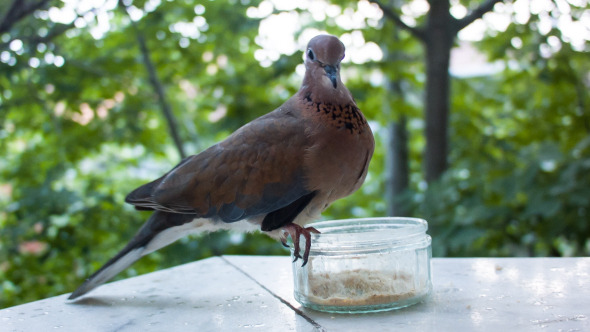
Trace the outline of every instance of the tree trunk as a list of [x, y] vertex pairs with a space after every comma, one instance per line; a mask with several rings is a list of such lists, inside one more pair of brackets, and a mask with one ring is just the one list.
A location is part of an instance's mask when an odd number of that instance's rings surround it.
[[391, 6], [384, 5], [380, 0], [368, 0], [379, 6], [386, 17], [392, 20], [396, 25], [424, 43], [426, 51], [426, 63], [427, 71], [425, 97], [425, 117], [426, 125], [425, 129], [426, 145], [424, 160], [426, 179], [428, 183], [435, 181], [440, 177], [447, 167], [448, 135], [448, 122], [450, 105], [449, 101], [450, 91], [449, 65], [450, 53], [454, 39], [458, 32], [493, 9], [495, 4], [504, 0], [487, 0], [483, 1], [467, 15], [458, 21], [450, 15], [450, 0], [428, 0], [430, 7], [428, 12], [426, 25], [416, 27], [407, 25]]
[[405, 204], [399, 200], [402, 193], [406, 191], [409, 185], [409, 169], [407, 119], [405, 115], [401, 115], [398, 121], [392, 121], [389, 128], [390, 139], [389, 140], [388, 167], [388, 174], [386, 194], [388, 210], [387, 212], [389, 216], [407, 216], [408, 210]]
[[136, 34], [136, 38], [141, 52], [144, 65], [148, 74], [149, 80], [154, 90], [158, 102], [165, 118], [167, 122], [170, 134], [177, 149], [181, 159], [185, 159], [187, 156], [181, 139], [176, 119], [166, 98], [166, 94], [164, 88], [157, 75], [155, 67], [151, 59], [149, 49], [141, 31], [140, 31], [135, 22], [131, 18], [126, 6], [122, 0], [118, 3], [128, 16], [132, 26]]
[[[406, 204], [399, 199], [409, 186], [409, 155], [407, 125], [407, 118], [405, 114], [401, 114], [389, 124], [389, 133], [388, 152], [386, 158], [386, 191], [387, 215], [392, 216], [407, 216], [409, 212]], [[385, 107], [384, 111], [392, 114], [397, 111], [389, 107], [389, 99], [391, 95], [396, 97], [393, 99], [404, 100], [404, 94], [401, 84], [401, 75], [395, 73], [391, 79], [386, 79], [385, 86], [388, 92], [387, 100], [384, 103]], [[388, 62], [399, 60], [402, 56], [401, 52], [397, 49], [390, 53], [386, 47], [383, 47]], [[396, 44], [400, 39], [398, 29], [392, 32], [392, 38]], [[390, 3], [394, 8], [400, 8], [403, 3], [399, 0], [395, 0]]]
[[447, 167], [448, 134], [449, 100], [450, 90], [449, 67], [450, 53], [455, 33], [453, 30], [452, 19], [448, 0], [431, 0], [426, 29], [427, 30], [425, 43], [426, 51], [426, 64], [427, 74], [425, 96], [425, 117], [426, 121], [425, 134], [426, 138], [425, 167], [426, 181], [430, 183], [438, 179]]
[[145, 67], [148, 74], [149, 80], [153, 87], [159, 104], [162, 111], [167, 122], [170, 134], [177, 149], [181, 159], [186, 158], [186, 152], [184, 151], [184, 147], [181, 140], [176, 120], [171, 108], [166, 98], [166, 94], [163, 86], [158, 78], [145, 41], [142, 34], [137, 30], [137, 38]]

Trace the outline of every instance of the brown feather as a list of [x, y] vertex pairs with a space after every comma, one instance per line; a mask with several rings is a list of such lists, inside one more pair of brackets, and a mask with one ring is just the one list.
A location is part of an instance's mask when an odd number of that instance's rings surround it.
[[[190, 232], [226, 228], [243, 219], [256, 224], [269, 235], [277, 237], [285, 244], [286, 234], [292, 236], [295, 255], [306, 263], [310, 252], [311, 233], [318, 233], [313, 227], [301, 227], [317, 216], [335, 200], [349, 195], [360, 187], [365, 179], [374, 149], [374, 142], [370, 126], [341, 80], [339, 70], [345, 46], [334, 36], [317, 36], [311, 40], [306, 51], [306, 72], [300, 91], [280, 107], [242, 127], [223, 141], [198, 154], [185, 159], [164, 176], [136, 189], [127, 196], [126, 201], [143, 210], [157, 210], [123, 250], [94, 274], [71, 295], [70, 299], [76, 298], [105, 282], [146, 254], [169, 244]], [[299, 254], [299, 236], [305, 237], [304, 255]]]
[[[223, 221], [236, 221], [258, 214], [262, 215], [287, 206], [299, 198], [312, 192], [318, 192], [309, 204], [308, 215], [316, 215], [337, 199], [348, 195], [357, 190], [365, 179], [374, 148], [373, 136], [367, 121], [338, 75], [336, 89], [326, 79], [325, 66], [338, 66], [344, 55], [344, 47], [338, 39], [329, 36], [315, 37], [308, 45], [316, 57], [315, 61], [306, 60], [306, 74], [300, 91], [277, 109], [240, 128], [225, 140], [197, 155], [188, 158], [163, 177], [138, 189], [129, 195], [127, 201], [139, 208], [150, 208], [182, 213], [193, 213], [201, 217], [215, 217], [222, 211], [230, 215]], [[304, 223], [310, 220], [299, 220]]]

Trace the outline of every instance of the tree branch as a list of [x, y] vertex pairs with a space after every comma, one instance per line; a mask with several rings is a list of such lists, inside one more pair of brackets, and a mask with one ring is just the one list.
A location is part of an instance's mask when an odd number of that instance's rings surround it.
[[129, 14], [127, 6], [121, 0], [119, 4], [129, 18], [132, 26], [135, 31], [137, 40], [143, 60], [145, 66], [148, 73], [150, 83], [152, 84], [162, 111], [167, 121], [170, 132], [176, 147], [182, 159], [186, 158], [186, 154], [180, 137], [176, 120], [169, 104], [166, 98], [164, 88], [159, 79], [152, 61], [151, 62], [150, 54], [143, 36], [135, 23]]
[[383, 12], [385, 16], [392, 20], [397, 26], [407, 31], [415, 37], [425, 42], [425, 34], [422, 28], [412, 27], [406, 24], [397, 13], [396, 13], [390, 8], [381, 3], [381, 1], [377, 0], [369, 0], [369, 1], [378, 5]]
[[47, 43], [71, 29], [76, 27], [73, 22], [66, 25], [62, 24], [58, 24], [51, 29], [45, 36], [33, 36], [35, 37], [29, 36], [25, 37], [21, 36], [11, 36], [12, 38], [8, 42], [4, 43], [0, 43], [0, 50], [8, 49], [10, 44], [13, 40], [18, 39], [22, 40], [26, 44], [30, 44], [28, 45], [34, 46], [41, 43]]
[[41, 0], [37, 2], [29, 3], [28, 4], [23, 0], [14, 0], [0, 23], [0, 34], [7, 32], [12, 28], [12, 26], [25, 17], [31, 14], [36, 10], [44, 7], [50, 0]]
[[[11, 39], [7, 42], [3, 43], [0, 43], [0, 50], [7, 49], [12, 41], [16, 39], [20, 39], [25, 43], [30, 45], [33, 47], [41, 43], [47, 43], [58, 37], [74, 27], [75, 29], [75, 21], [79, 18], [83, 18], [86, 14], [91, 13], [96, 13], [96, 9], [93, 8], [83, 13], [76, 13], [77, 17], [71, 23], [67, 24], [55, 23], [51, 28], [45, 36], [40, 36], [35, 33], [34, 32], [34, 36], [20, 36], [10, 35]], [[16, 0], [17, 3], [20, 0]], [[6, 14], [10, 14], [10, 11]]]
[[495, 4], [499, 2], [503, 2], [505, 0], [486, 0], [485, 2], [481, 3], [478, 7], [473, 10], [467, 15], [461, 19], [455, 21], [454, 28], [456, 33], [461, 30], [476, 20], [480, 18], [486, 13], [492, 10]]

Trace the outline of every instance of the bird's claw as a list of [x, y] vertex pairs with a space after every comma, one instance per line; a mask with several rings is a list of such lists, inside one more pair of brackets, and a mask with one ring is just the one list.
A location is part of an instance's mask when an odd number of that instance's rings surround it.
[[282, 245], [287, 248], [289, 248], [289, 244], [288, 246], [286, 236], [283, 237], [282, 236], [280, 240], [282, 244]]
[[[319, 234], [319, 231], [313, 227], [309, 227], [305, 228], [297, 224], [292, 223], [283, 227], [283, 230], [286, 234], [281, 239], [282, 244], [287, 247], [286, 243], [286, 239], [287, 235], [290, 235], [293, 242], [294, 252], [294, 258], [293, 262], [295, 262], [299, 259], [303, 259], [302, 267], [306, 265], [308, 260], [311, 244], [311, 233]], [[303, 256], [300, 255], [300, 236], [303, 236], [305, 239], [305, 246]]]

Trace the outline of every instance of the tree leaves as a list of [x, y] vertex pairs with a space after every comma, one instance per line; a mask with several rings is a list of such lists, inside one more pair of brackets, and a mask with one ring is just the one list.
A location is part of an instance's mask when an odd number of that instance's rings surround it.
[[[571, 46], [557, 29], [539, 32], [540, 15], [532, 14], [527, 24], [512, 23], [504, 32], [491, 34], [475, 45], [492, 60], [503, 61], [504, 70], [492, 76], [452, 79], [449, 169], [438, 182], [426, 185], [423, 174], [424, 122], [422, 115], [425, 70], [421, 45], [407, 33], [394, 33], [395, 26], [387, 21], [349, 30], [337, 25], [338, 20], [314, 21], [306, 14], [311, 26], [339, 35], [359, 36], [382, 47], [385, 60], [358, 65], [345, 63], [346, 82], [375, 132], [377, 147], [365, 185], [353, 195], [335, 203], [324, 215], [324, 219], [386, 216], [385, 179], [389, 123], [406, 116], [409, 142], [410, 189], [395, 198], [411, 215], [429, 220], [434, 256], [463, 256], [590, 255], [590, 126], [587, 52]], [[0, 281], [0, 308], [68, 292], [120, 249], [149, 216], [122, 203], [127, 192], [167, 171], [179, 160], [143, 65], [130, 20], [120, 9], [107, 9], [110, 27], [101, 37], [91, 30], [99, 24], [96, 15], [83, 26], [53, 23], [45, 10], [25, 18], [0, 37]], [[294, 73], [302, 54], [283, 55], [269, 67], [261, 67], [255, 56], [260, 19], [246, 16], [249, 6], [258, 7], [259, 1], [211, 1], [199, 5], [185, 1], [167, 1], [148, 11], [148, 1], [131, 4], [143, 13], [136, 25], [145, 37], [157, 73], [165, 89], [172, 110], [179, 123], [179, 135], [188, 153], [196, 153], [224, 137], [246, 122], [273, 109], [296, 91], [300, 82]], [[184, 240], [144, 258], [119, 277], [127, 277], [217, 254], [288, 254], [279, 243], [259, 234], [235, 235], [222, 232]], [[356, 1], [337, 1], [343, 12], [354, 13], [363, 5]], [[541, 52], [555, 39], [560, 38], [561, 47], [548, 54]], [[399, 82], [401, 93], [393, 94], [384, 85], [393, 80]], [[465, 7], [474, 8], [482, 1], [458, 1]], [[183, 31], [178, 21], [192, 28]], [[424, 15], [413, 18], [421, 25]]]

